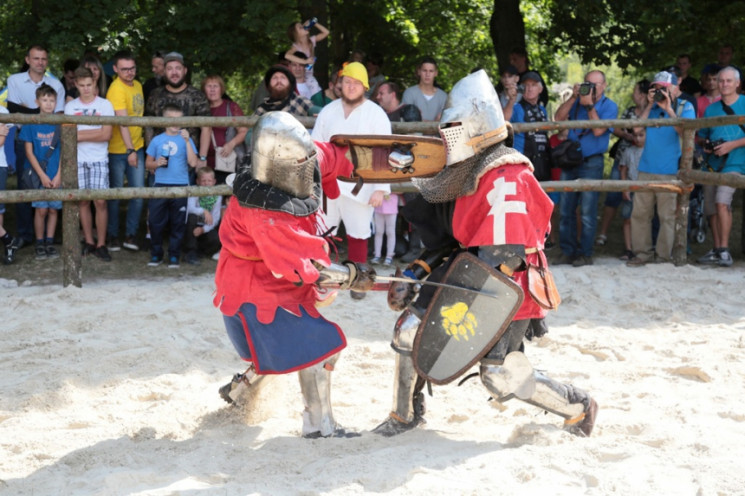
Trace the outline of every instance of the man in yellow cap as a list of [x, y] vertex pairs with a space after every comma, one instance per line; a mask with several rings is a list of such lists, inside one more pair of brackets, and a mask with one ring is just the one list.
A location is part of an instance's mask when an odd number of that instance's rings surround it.
[[[334, 134], [383, 135], [392, 134], [390, 121], [383, 109], [365, 97], [365, 93], [369, 88], [367, 70], [360, 62], [352, 62], [345, 65], [340, 74], [342, 81], [342, 98], [333, 101], [324, 107], [319, 114], [311, 135], [314, 140], [328, 142]], [[326, 223], [328, 227], [339, 227], [340, 221], [344, 223], [347, 236], [348, 260], [362, 264], [367, 261], [368, 241], [371, 235], [370, 225], [375, 207], [381, 205], [385, 195], [390, 194], [390, 184], [365, 184], [356, 195], [351, 193], [356, 184], [338, 181], [341, 194], [336, 200], [327, 200]], [[366, 293], [351, 291], [353, 299], [362, 299]]]

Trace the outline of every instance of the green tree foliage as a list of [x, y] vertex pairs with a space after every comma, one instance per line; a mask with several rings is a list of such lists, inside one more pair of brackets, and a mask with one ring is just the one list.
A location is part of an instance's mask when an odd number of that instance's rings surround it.
[[730, 43], [737, 48], [745, 45], [745, 32], [742, 28], [745, 17], [745, 2], [739, 1], [725, 2], [704, 2], [693, 0], [670, 0], [662, 4], [652, 4], [644, 0], [579, 0], [572, 2], [564, 2], [557, 0], [543, 0], [548, 13], [547, 22], [536, 34], [546, 40], [550, 49], [577, 52], [584, 63], [608, 64], [614, 61], [622, 68], [638, 68], [649, 71], [675, 63], [677, 55], [689, 52], [692, 56], [695, 68], [699, 69], [708, 62], [715, 61], [718, 47], [725, 43]]
[[50, 68], [57, 73], [64, 58], [80, 56], [86, 48], [95, 48], [105, 60], [117, 50], [126, 47], [135, 50], [144, 77], [148, 75], [150, 54], [155, 50], [182, 52], [195, 74], [219, 73], [246, 86], [256, 84], [278, 54], [290, 48], [286, 33], [288, 23], [315, 16], [332, 31], [329, 39], [318, 45], [316, 75], [323, 84], [329, 71], [335, 69], [355, 49], [384, 55], [383, 74], [406, 85], [415, 83], [414, 68], [418, 59], [428, 54], [440, 62], [439, 83], [445, 90], [475, 67], [484, 67], [496, 82], [499, 66], [505, 67], [509, 50], [516, 46], [526, 46], [533, 66], [554, 82], [559, 76], [558, 60], [569, 53], [577, 53], [584, 64], [616, 64], [628, 72], [648, 72], [674, 62], [677, 54], [685, 52], [692, 54], [695, 70], [715, 59], [717, 48], [726, 41], [737, 47], [745, 46], [743, 1], [713, 3], [690, 0], [670, 0], [663, 5], [651, 6], [644, 0], [577, 0], [571, 3], [554, 0], [382, 0], [371, 2], [346, 2], [342, 0], [178, 0], [122, 0], [114, 3], [72, 0], [3, 0], [0, 14], [0, 78], [19, 69], [27, 46], [38, 42], [50, 48]]
[[322, 56], [317, 71], [322, 82], [328, 70], [346, 60], [353, 49], [383, 54], [385, 61], [383, 72], [408, 84], [414, 82], [414, 65], [420, 56], [431, 55], [441, 61], [440, 82], [446, 89], [475, 66], [482, 66], [495, 73], [496, 64], [488, 29], [492, 3], [487, 0], [388, 0], [376, 2], [356, 2], [305, 0], [196, 0], [189, 2], [170, 0], [124, 0], [117, 2], [93, 2], [66, 0], [4, 0], [0, 15], [0, 37], [3, 49], [0, 53], [0, 65], [7, 74], [19, 70], [27, 46], [37, 43], [48, 46], [50, 51], [50, 69], [55, 70], [66, 57], [79, 57], [86, 49], [95, 48], [105, 60], [119, 49], [128, 47], [134, 50], [146, 75], [151, 52], [155, 50], [181, 52], [195, 72], [234, 75], [256, 81], [276, 59], [277, 53], [286, 51], [291, 45], [286, 35], [287, 25], [314, 15], [331, 29], [331, 38], [319, 44], [318, 51]]
[[195, 70], [206, 72], [253, 74], [264, 69], [276, 59], [276, 51], [288, 44], [284, 41], [287, 24], [295, 18], [296, 2], [288, 0], [232, 0], [187, 2], [170, 0], [125, 0], [117, 2], [83, 2], [71, 0], [4, 0], [0, 15], [0, 37], [3, 41], [3, 49], [0, 53], [0, 66], [8, 68], [11, 72], [21, 65], [27, 46], [38, 43], [47, 46], [50, 52], [50, 67], [58, 66], [62, 59], [79, 56], [87, 49], [96, 49], [105, 60], [120, 48], [131, 48], [137, 54], [143, 68], [148, 68], [151, 53], [156, 50], [181, 52]]

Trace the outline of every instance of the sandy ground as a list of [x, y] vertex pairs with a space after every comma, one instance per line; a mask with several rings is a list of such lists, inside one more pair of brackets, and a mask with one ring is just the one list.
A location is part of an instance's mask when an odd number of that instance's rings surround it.
[[300, 439], [302, 403], [295, 374], [268, 381], [250, 409], [229, 407], [218, 397], [217, 388], [243, 367], [227, 339], [219, 313], [211, 306], [212, 277], [208, 270], [159, 279], [102, 280], [86, 282], [82, 288], [20, 283], [0, 278], [4, 304], [0, 358], [0, 494], [17, 495], [233, 495], [360, 494], [645, 494], [700, 495], [742, 494], [745, 481], [741, 460], [745, 454], [745, 322], [742, 291], [745, 266], [741, 261], [728, 269], [655, 265], [632, 270], [613, 258], [599, 258], [593, 267], [553, 269], [565, 302], [549, 316], [550, 334], [528, 345], [527, 353], [533, 364], [553, 377], [588, 389], [601, 407], [592, 438], [577, 438], [562, 430], [562, 419], [515, 400], [501, 405], [491, 401], [478, 380], [435, 388], [428, 400], [427, 425], [393, 438], [383, 438], [369, 432], [390, 412], [393, 353], [388, 344], [396, 314], [387, 309], [383, 292], [356, 303], [345, 293], [324, 314], [345, 328], [349, 342], [334, 374], [333, 401], [338, 422], [363, 434], [353, 439]]

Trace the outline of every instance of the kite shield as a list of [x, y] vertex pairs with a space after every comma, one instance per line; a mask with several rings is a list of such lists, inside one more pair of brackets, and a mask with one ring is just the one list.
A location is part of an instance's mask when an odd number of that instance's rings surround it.
[[457, 288], [438, 288], [423, 318], [415, 338], [413, 349], [413, 360], [419, 375], [436, 384], [446, 384], [459, 377], [489, 351], [502, 336], [523, 301], [523, 291], [515, 282], [471, 253], [461, 253], [455, 259], [441, 282], [454, 286], [471, 289], [477, 292], [463, 291]]

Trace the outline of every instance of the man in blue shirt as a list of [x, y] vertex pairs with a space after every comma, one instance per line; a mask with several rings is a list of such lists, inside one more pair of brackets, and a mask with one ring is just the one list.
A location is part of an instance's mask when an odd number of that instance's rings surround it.
[[[563, 192], [560, 197], [560, 212], [561, 216], [559, 238], [562, 255], [555, 263], [571, 264], [576, 267], [593, 264], [593, 246], [597, 225], [599, 191], [586, 191], [584, 192]], [[587, 72], [583, 85], [575, 84], [572, 96], [560, 106], [555, 115], [555, 121], [572, 120], [576, 121], [614, 119], [618, 116], [618, 105], [603, 94], [607, 85], [604, 73], [598, 70]], [[604, 155], [608, 149], [609, 140], [612, 128], [595, 128], [593, 129], [570, 129], [568, 138], [579, 141], [582, 149], [583, 163], [574, 169], [562, 171], [560, 180], [591, 179], [603, 179]], [[581, 237], [578, 245], [576, 212], [579, 203], [581, 207]]]
[[[626, 263], [630, 266], [640, 266], [654, 260], [656, 251], [657, 262], [667, 262], [671, 260], [675, 229], [675, 215], [677, 196], [674, 192], [635, 192], [631, 222], [632, 250], [636, 255]], [[639, 166], [638, 180], [652, 180], [669, 181], [675, 179], [678, 170], [681, 153], [680, 139], [682, 132], [681, 127], [662, 126], [647, 128], [647, 135]], [[649, 104], [641, 114], [639, 119], [695, 118], [695, 111], [691, 103], [678, 97], [680, 93], [677, 76], [673, 73], [662, 71], [655, 75], [647, 95]], [[655, 205], [660, 225], [658, 236], [654, 247], [652, 239], [652, 222], [655, 212]]]
[[[742, 126], [734, 124], [700, 129], [699, 136], [704, 139], [708, 139], [710, 143], [723, 142], [714, 146], [709, 146], [707, 151], [711, 154], [708, 161], [717, 172], [728, 174], [745, 174], [745, 133]], [[722, 185], [716, 188], [715, 204], [717, 211], [718, 233], [715, 232], [714, 249], [701, 258], [699, 262], [716, 264], [722, 266], [732, 266], [733, 260], [728, 248], [728, 243], [732, 225], [732, 212], [731, 205], [735, 188]], [[727, 66], [720, 71], [717, 77], [717, 83], [721, 96], [721, 100], [711, 104], [705, 109], [704, 117], [712, 117], [728, 115], [725, 106], [732, 110], [728, 113], [738, 115], [745, 115], [745, 97], [737, 93], [740, 82], [740, 73], [734, 66]]]

